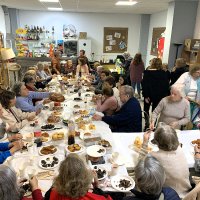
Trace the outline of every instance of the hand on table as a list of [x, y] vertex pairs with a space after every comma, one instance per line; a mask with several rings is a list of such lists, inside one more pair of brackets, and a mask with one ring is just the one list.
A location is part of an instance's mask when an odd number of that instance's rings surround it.
[[8, 139], [10, 142], [14, 140], [18, 140], [22, 139], [22, 135], [20, 134], [15, 134], [9, 137], [8, 138]]
[[102, 117], [100, 115], [96, 114], [94, 114], [92, 118], [93, 120], [97, 121], [101, 121], [102, 119]]
[[29, 181], [29, 182], [31, 186], [31, 190], [33, 191], [40, 188], [38, 186], [38, 181], [36, 177], [37, 176], [33, 176]]
[[40, 108], [36, 111], [36, 115], [40, 114], [41, 112], [41, 108]]
[[33, 121], [35, 119], [36, 115], [36, 112], [34, 115], [30, 116], [28, 118], [27, 117], [28, 121]]
[[23, 140], [19, 140], [14, 142], [13, 142], [9, 144], [9, 147], [11, 147], [10, 151], [11, 153], [12, 154], [17, 151], [23, 148], [24, 144], [22, 141]]

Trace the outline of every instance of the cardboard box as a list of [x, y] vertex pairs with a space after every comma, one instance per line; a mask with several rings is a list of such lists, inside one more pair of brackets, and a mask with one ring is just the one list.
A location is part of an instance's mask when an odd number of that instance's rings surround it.
[[80, 32], [79, 35], [79, 39], [87, 39], [87, 32]]

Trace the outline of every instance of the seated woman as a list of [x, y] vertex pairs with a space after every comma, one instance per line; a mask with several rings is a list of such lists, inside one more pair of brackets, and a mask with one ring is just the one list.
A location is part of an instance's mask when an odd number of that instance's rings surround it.
[[118, 102], [114, 95], [113, 90], [111, 87], [103, 87], [102, 93], [103, 91], [103, 96], [101, 95], [97, 95], [96, 105], [97, 104], [96, 110], [100, 112], [102, 112], [107, 116], [111, 116], [118, 108]]
[[[17, 180], [16, 173], [9, 167], [5, 165], [0, 165], [0, 199], [3, 200], [28, 200], [29, 198], [24, 197], [24, 190], [20, 189], [20, 187], [17, 182], [18, 182]], [[43, 200], [42, 194], [40, 189], [38, 187], [38, 182], [36, 178], [37, 177], [33, 177], [29, 182], [31, 186], [32, 192], [32, 199], [35, 200]]]
[[63, 65], [65, 66], [61, 66], [61, 74], [66, 75], [70, 73], [74, 73], [74, 70], [72, 60], [69, 59], [69, 61], [68, 59], [66, 64]]
[[[50, 100], [49, 99], [45, 99], [43, 98], [47, 98], [51, 95], [50, 94], [49, 92], [39, 92], [29, 91], [26, 87], [23, 82], [19, 82], [14, 85], [12, 90], [16, 95], [16, 107], [21, 109], [22, 111], [27, 112], [35, 112], [39, 113], [43, 107], [43, 105], [50, 102]], [[35, 106], [33, 104], [32, 99], [44, 99], [42, 103], [40, 103]]]
[[[34, 80], [33, 76], [28, 75], [24, 77], [23, 82], [24, 82], [26, 87], [29, 91], [33, 91], [37, 92], [38, 90], [35, 86], [35, 78]], [[36, 103], [37, 102], [43, 100], [41, 99], [32, 99], [33, 104], [35, 107]]]
[[116, 84], [116, 86], [118, 89], [119, 91], [121, 87], [122, 86], [127, 84], [127, 82], [126, 75], [120, 75], [119, 80]]
[[129, 196], [122, 199], [124, 200], [157, 200], [161, 199], [166, 200], [181, 200], [176, 192], [176, 191], [169, 187], [164, 187], [165, 179], [166, 178], [165, 171], [163, 167], [159, 161], [151, 155], [147, 155], [144, 159], [145, 160], [140, 160], [134, 170], [135, 171], [135, 175], [136, 189], [132, 189], [131, 192], [135, 195], [133, 196]]
[[94, 194], [95, 193], [88, 192], [89, 189], [92, 183], [93, 178], [94, 176], [91, 171], [89, 171], [84, 162], [78, 155], [74, 154], [69, 154], [61, 164], [59, 169], [59, 173], [57, 177], [55, 178], [54, 183], [52, 187], [45, 195], [45, 200], [50, 200], [50, 199], [54, 200], [58, 199], [67, 200], [74, 200], [72, 199], [81, 200], [90, 200], [88, 199], [95, 200], [111, 200], [110, 196], [106, 197]]
[[44, 63], [44, 69], [45, 73], [49, 76], [52, 76], [52, 74], [49, 68], [49, 66], [48, 62], [44, 62], [43, 65]]
[[76, 77], [81, 77], [89, 75], [89, 70], [88, 66], [84, 57], [83, 58], [79, 58], [78, 62], [79, 64], [77, 66], [76, 73]]
[[44, 70], [44, 64], [42, 62], [38, 62], [37, 65], [37, 69], [36, 73], [37, 75], [45, 86], [49, 81], [51, 81], [52, 77], [52, 76], [47, 75], [45, 71]]
[[155, 129], [154, 128], [155, 123], [159, 115], [160, 115], [159, 120], [157, 121], [170, 125], [172, 128], [179, 129], [182, 127], [180, 126], [187, 124], [190, 120], [190, 105], [188, 100], [184, 98], [184, 89], [182, 85], [178, 84], [171, 86], [171, 92], [170, 96], [164, 97], [160, 102], [153, 112], [150, 127], [151, 130]]
[[19, 109], [15, 107], [16, 101], [16, 96], [14, 92], [4, 90], [1, 94], [0, 92], [0, 104], [1, 102], [0, 108], [2, 105], [2, 112], [3, 110], [2, 116], [2, 120], [6, 123], [11, 127], [13, 132], [17, 132], [25, 126], [28, 122], [28, 121], [32, 121], [36, 116], [36, 113], [34, 112], [28, 113], [30, 112], [22, 112], [21, 109]]
[[[179, 195], [182, 198], [188, 193], [191, 188], [190, 182], [189, 179], [189, 171], [187, 161], [183, 151], [179, 144], [178, 138], [175, 130], [168, 125], [167, 125], [163, 123], [159, 123], [159, 125], [154, 134], [154, 138], [151, 142], [157, 145], [159, 149], [156, 153], [152, 151], [150, 154], [156, 158], [161, 164], [164, 168], [166, 175], [166, 179], [164, 185], [164, 187], [170, 187], [174, 189]], [[143, 149], [147, 149], [149, 137], [150, 137], [150, 132], [145, 132], [144, 135], [142, 148], [140, 153], [141, 157], [148, 153], [147, 152], [147, 151]]]

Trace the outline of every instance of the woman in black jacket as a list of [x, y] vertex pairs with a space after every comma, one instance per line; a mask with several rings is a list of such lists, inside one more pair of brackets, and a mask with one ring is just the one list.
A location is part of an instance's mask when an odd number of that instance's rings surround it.
[[142, 89], [144, 100], [144, 110], [148, 115], [147, 117], [145, 114], [145, 129], [149, 127], [149, 109], [152, 104], [152, 111], [155, 109], [162, 98], [169, 95], [169, 82], [168, 77], [165, 71], [162, 70], [162, 60], [159, 58], [153, 58], [150, 66], [147, 70], [144, 71], [144, 74], [142, 82]]

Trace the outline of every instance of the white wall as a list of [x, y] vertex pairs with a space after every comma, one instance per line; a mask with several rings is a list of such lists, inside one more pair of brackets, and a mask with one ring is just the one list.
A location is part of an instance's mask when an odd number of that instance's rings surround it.
[[199, 0], [198, 9], [197, 9], [196, 24], [194, 34], [194, 39], [200, 39], [200, 0]]
[[19, 12], [19, 18], [20, 26], [24, 28], [24, 25], [33, 25], [44, 26], [51, 31], [52, 26], [56, 27], [55, 28], [55, 33], [56, 39], [62, 39], [63, 24], [67, 25], [71, 24], [75, 26], [78, 32], [87, 32], [88, 38], [92, 39], [92, 50], [95, 54], [95, 59], [102, 59], [101, 55], [105, 55], [104, 59], [115, 58], [117, 54], [103, 54], [103, 33], [104, 27], [128, 27], [129, 31], [128, 32], [128, 51], [133, 55], [138, 51], [139, 47], [140, 27], [141, 15], [127, 14], [121, 14], [87, 13], [78, 13], [56, 12], [29, 11], [21, 10]]
[[148, 41], [147, 53], [146, 66], [147, 67], [149, 63], [149, 59], [150, 60], [156, 56], [154, 56], [150, 55], [151, 50], [151, 46], [152, 38], [153, 28], [160, 27], [166, 27], [167, 14], [167, 10], [162, 12], [156, 13], [151, 15], [150, 20], [149, 32]]
[[[1, 31], [4, 35], [4, 40], [6, 37], [6, 30], [5, 21], [4, 12], [1, 6], [0, 7], [0, 33]], [[4, 43], [5, 45], [5, 42]]]

